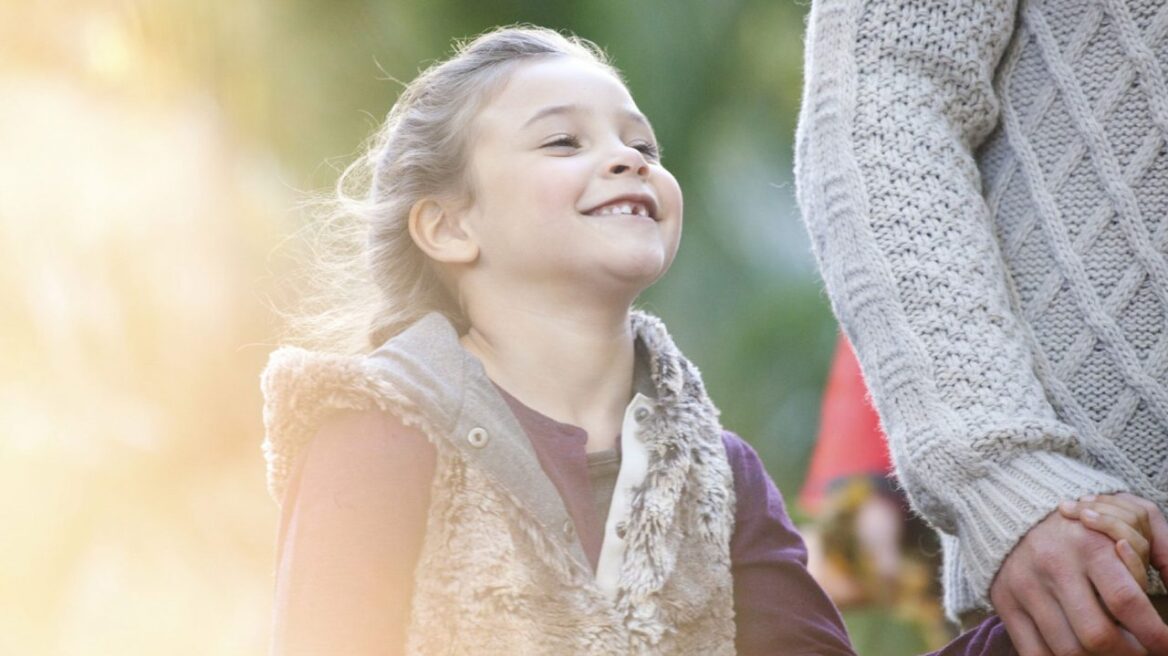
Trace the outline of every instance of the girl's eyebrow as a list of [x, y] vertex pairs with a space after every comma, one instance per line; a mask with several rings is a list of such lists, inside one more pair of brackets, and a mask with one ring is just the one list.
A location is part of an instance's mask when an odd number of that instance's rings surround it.
[[522, 127], [525, 128], [536, 122], [549, 116], [563, 114], [574, 114], [583, 113], [584, 109], [579, 104], [564, 104], [562, 105], [555, 105], [546, 107], [538, 111], [530, 118], [526, 121]]
[[[555, 105], [546, 107], [538, 111], [523, 124], [522, 128], [525, 128], [540, 120], [552, 115], [569, 114], [576, 114], [589, 113], [589, 109], [578, 104], [573, 103], [569, 104]], [[638, 111], [627, 109], [621, 109], [620, 112], [624, 117], [651, 129], [650, 123], [646, 117]]]

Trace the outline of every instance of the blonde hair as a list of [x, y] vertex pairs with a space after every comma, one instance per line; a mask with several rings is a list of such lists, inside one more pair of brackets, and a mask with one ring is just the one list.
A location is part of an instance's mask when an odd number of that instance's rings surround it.
[[539, 27], [519, 25], [495, 29], [456, 46], [453, 56], [428, 68], [406, 86], [363, 155], [346, 168], [337, 181], [335, 198], [325, 202], [323, 219], [314, 226], [311, 291], [303, 297], [301, 308], [289, 317], [294, 340], [319, 349], [358, 353], [373, 349], [429, 312], [443, 312], [461, 332], [468, 326], [461, 310], [439, 279], [430, 261], [413, 242], [408, 230], [408, 215], [415, 202], [428, 197], [473, 199], [466, 168], [471, 120], [519, 63], [538, 57], [575, 57], [601, 65], [620, 78], [603, 51], [592, 42]]

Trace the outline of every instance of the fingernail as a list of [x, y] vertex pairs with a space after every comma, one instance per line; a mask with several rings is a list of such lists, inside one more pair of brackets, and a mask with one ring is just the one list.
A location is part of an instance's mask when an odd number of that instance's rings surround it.
[[1080, 497], [1080, 500], [1086, 502], [1094, 502], [1097, 498], [1095, 494], [1084, 495], [1084, 496]]
[[1073, 513], [1077, 506], [1077, 502], [1066, 500], [1059, 503], [1059, 507], [1062, 512], [1067, 513]]
[[1082, 513], [1083, 517], [1088, 520], [1097, 520], [1099, 517], [1099, 512], [1089, 509], [1085, 509]]

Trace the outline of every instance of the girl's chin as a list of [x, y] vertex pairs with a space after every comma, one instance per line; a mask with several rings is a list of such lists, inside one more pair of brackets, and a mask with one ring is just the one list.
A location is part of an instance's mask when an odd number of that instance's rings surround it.
[[630, 284], [651, 284], [661, 277], [668, 270], [673, 258], [668, 258], [659, 249], [645, 249], [638, 251], [631, 251], [623, 253], [608, 253], [602, 262], [597, 263], [597, 272], [617, 280], [626, 281]]
[[668, 264], [658, 262], [656, 266], [643, 266], [615, 268], [603, 272], [604, 280], [596, 279], [596, 287], [601, 288], [608, 288], [614, 296], [624, 297], [634, 299], [664, 276], [668, 269]]

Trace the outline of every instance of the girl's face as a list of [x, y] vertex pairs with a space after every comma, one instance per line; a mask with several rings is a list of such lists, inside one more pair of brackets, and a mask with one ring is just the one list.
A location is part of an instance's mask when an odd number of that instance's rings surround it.
[[480, 248], [478, 267], [495, 284], [509, 285], [516, 291], [535, 285], [575, 294], [595, 291], [630, 301], [668, 269], [677, 251], [682, 223], [682, 194], [676, 180], [660, 163], [653, 131], [621, 81], [599, 65], [567, 57], [554, 57], [520, 65], [474, 119], [469, 167], [473, 197], [466, 222]]

